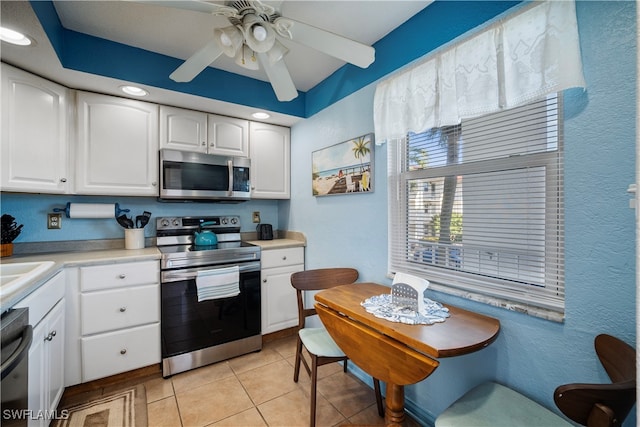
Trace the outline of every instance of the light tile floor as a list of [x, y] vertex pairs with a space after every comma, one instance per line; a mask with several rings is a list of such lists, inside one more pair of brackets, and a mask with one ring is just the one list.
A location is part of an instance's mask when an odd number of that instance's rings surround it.
[[[309, 426], [310, 380], [302, 366], [298, 384], [293, 382], [293, 371], [295, 356], [295, 335], [265, 344], [260, 352], [253, 353], [176, 375], [168, 379], [157, 378], [145, 382], [149, 427], [210, 426]], [[378, 416], [373, 389], [349, 373], [343, 373], [341, 364], [333, 363], [319, 368], [316, 426], [338, 426], [343, 424], [384, 425], [384, 419]], [[408, 425], [417, 425], [408, 419]]]

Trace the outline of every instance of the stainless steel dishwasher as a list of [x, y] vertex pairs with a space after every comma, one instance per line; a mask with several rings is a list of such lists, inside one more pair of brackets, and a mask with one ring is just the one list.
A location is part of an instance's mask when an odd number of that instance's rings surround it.
[[28, 406], [28, 356], [33, 336], [32, 326], [28, 324], [28, 308], [17, 308], [3, 313], [0, 319], [1, 377], [1, 424], [6, 427], [27, 426], [29, 417]]

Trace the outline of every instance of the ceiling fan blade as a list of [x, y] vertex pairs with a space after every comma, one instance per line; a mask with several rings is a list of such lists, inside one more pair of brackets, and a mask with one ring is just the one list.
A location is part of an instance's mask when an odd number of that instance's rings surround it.
[[237, 13], [237, 10], [233, 8], [219, 4], [211, 3], [206, 1], [196, 0], [183, 1], [177, 0], [122, 0], [136, 3], [149, 4], [169, 7], [186, 10], [215, 14]]
[[278, 100], [283, 102], [290, 101], [298, 96], [298, 94], [285, 63], [282, 58], [272, 64], [267, 53], [257, 53], [258, 57], [262, 66], [263, 66]]
[[293, 41], [315, 49], [319, 51], [362, 68], [366, 68], [375, 60], [375, 49], [372, 47], [301, 22], [282, 17], [278, 17], [274, 21], [275, 28], [279, 35], [289, 38]]
[[177, 82], [189, 82], [205, 69], [209, 65], [217, 59], [223, 52], [223, 51], [214, 39], [211, 41], [189, 58], [168, 77]]

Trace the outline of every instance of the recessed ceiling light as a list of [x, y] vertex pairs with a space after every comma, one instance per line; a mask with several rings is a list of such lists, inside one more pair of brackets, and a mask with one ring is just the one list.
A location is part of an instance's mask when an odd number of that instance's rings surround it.
[[23, 46], [28, 46], [32, 44], [33, 40], [27, 36], [21, 33], [4, 27], [0, 27], [0, 40], [16, 45]]
[[148, 95], [147, 91], [141, 88], [135, 86], [131, 86], [127, 85], [128, 86], [121, 86], [120, 89], [125, 93], [133, 96], [137, 96], [142, 97]]
[[253, 117], [257, 119], [266, 119], [270, 117], [270, 116], [268, 113], [264, 112], [256, 112], [252, 114], [252, 118]]

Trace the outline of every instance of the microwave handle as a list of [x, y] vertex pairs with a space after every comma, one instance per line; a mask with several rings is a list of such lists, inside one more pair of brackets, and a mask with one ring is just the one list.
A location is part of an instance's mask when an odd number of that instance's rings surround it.
[[228, 167], [229, 181], [228, 196], [232, 196], [233, 194], [233, 187], [234, 189], [233, 180], [233, 160], [229, 159], [227, 162]]

